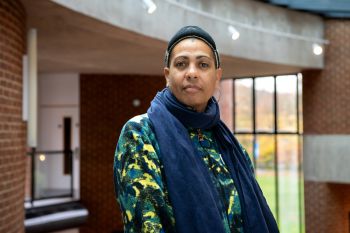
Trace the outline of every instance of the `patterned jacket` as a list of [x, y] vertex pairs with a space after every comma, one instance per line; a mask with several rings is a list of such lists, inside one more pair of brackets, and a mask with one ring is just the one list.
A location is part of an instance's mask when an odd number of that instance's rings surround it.
[[[123, 218], [125, 232], [145, 232], [150, 233], [157, 232], [176, 232], [175, 221], [171, 204], [169, 198], [164, 175], [163, 167], [159, 158], [160, 151], [153, 128], [147, 114], [144, 114], [130, 119], [124, 126], [121, 132], [115, 153], [114, 164], [114, 180], [116, 197], [121, 209]], [[196, 129], [188, 129], [189, 135], [196, 148], [197, 147], [204, 162], [208, 167], [212, 181], [219, 193], [222, 203], [226, 210], [223, 214], [224, 218], [222, 220], [227, 233], [243, 233], [240, 203], [238, 194], [233, 181], [229, 173], [219, 152], [217, 144], [210, 130], [203, 131]], [[248, 160], [250, 160], [247, 152], [243, 149]]]

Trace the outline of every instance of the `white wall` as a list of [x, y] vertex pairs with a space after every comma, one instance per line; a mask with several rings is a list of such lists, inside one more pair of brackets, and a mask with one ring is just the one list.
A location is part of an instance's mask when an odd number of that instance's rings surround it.
[[[55, 74], [39, 74], [38, 85], [39, 92], [38, 103], [39, 101], [38, 116], [39, 120], [38, 125], [38, 146], [37, 150], [42, 151], [59, 151], [63, 150], [63, 117], [72, 117], [72, 148], [74, 152], [73, 156], [74, 158], [73, 162], [74, 180], [75, 197], [79, 198], [80, 163], [79, 152], [80, 145], [79, 138], [79, 74], [69, 73]], [[70, 175], [63, 175], [63, 157], [61, 153], [58, 155], [47, 155], [44, 162], [37, 161], [38, 179], [37, 185], [42, 188], [47, 188], [60, 189], [70, 187]]]

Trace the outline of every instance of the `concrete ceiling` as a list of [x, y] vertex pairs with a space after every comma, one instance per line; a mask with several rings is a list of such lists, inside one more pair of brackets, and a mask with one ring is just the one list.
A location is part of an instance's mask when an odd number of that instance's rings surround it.
[[[138, 74], [162, 75], [163, 63], [163, 57], [167, 42], [152, 38], [133, 32], [107, 24], [96, 19], [78, 13], [47, 0], [22, 0], [27, 12], [27, 28], [36, 28], [38, 32], [38, 68], [40, 73], [58, 73], [62, 72], [95, 73]], [[224, 56], [222, 59], [222, 65], [224, 72], [224, 77], [254, 76], [265, 75], [294, 73], [302, 71], [300, 67], [296, 67], [269, 63]]]

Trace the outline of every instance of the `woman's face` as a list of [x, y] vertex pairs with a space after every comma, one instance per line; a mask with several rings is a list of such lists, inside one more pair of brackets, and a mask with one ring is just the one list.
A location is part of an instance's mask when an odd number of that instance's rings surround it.
[[169, 68], [165, 66], [164, 72], [167, 83], [171, 91], [180, 102], [195, 109], [198, 112], [203, 112], [207, 105], [208, 100], [213, 96], [215, 89], [218, 85], [221, 78], [222, 72], [221, 68], [216, 69], [214, 55], [212, 50], [206, 43], [199, 39], [189, 38], [181, 41], [174, 47], [171, 53]]

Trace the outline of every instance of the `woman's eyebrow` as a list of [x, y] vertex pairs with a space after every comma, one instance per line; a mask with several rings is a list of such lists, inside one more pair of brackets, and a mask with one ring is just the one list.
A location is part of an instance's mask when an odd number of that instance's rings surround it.
[[[180, 59], [184, 59], [188, 60], [189, 58], [190, 57], [185, 55], [181, 55], [173, 58], [175, 59], [173, 60]], [[210, 56], [206, 55], [200, 55], [196, 56], [197, 61], [199, 59], [205, 58], [210, 59], [212, 59]]]
[[174, 60], [177, 59], [189, 59], [188, 56], [182, 55], [180, 56], [178, 56], [174, 58]]
[[206, 58], [211, 59], [211, 57], [206, 55], [200, 55], [195, 58], [197, 59]]

